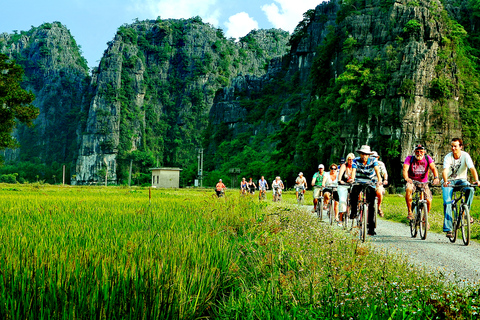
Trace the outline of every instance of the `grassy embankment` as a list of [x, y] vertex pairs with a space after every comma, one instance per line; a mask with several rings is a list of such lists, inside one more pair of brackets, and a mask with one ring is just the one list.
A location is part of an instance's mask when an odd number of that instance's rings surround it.
[[[213, 199], [213, 191], [177, 190], [153, 190], [151, 205], [148, 200], [148, 189], [51, 187], [45, 186], [14, 186], [0, 185], [0, 199], [2, 214], [0, 225], [0, 318], [15, 319], [42, 318], [95, 318], [114, 319], [182, 318], [187, 319], [207, 317], [228, 319], [343, 318], [365, 319], [370, 318], [415, 319], [436, 318], [470, 318], [475, 316], [479, 298], [476, 290], [468, 288], [459, 289], [421, 271], [405, 273], [412, 269], [399, 257], [374, 254], [367, 245], [361, 244], [346, 233], [327, 227], [293, 205], [270, 205], [271, 200], [261, 203], [255, 198], [239, 198], [237, 192], [228, 192], [226, 199]], [[294, 195], [286, 193], [284, 203], [294, 203]]]

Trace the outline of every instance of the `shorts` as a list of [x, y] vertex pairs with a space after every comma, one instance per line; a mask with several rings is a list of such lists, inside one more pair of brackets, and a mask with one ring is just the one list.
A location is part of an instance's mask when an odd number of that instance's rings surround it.
[[[432, 200], [432, 194], [428, 186], [428, 184], [426, 184], [424, 190], [425, 190], [425, 194], [426, 198], [425, 200]], [[406, 190], [412, 190], [412, 195], [414, 191], [415, 193], [416, 187], [413, 183], [407, 183], [406, 186]]]
[[305, 190], [304, 186], [300, 187], [298, 187], [296, 186], [295, 188], [297, 192], [300, 192]]
[[316, 199], [320, 197], [321, 191], [324, 189], [321, 187], [314, 187], [313, 194], [313, 198]]
[[259, 191], [266, 191], [266, 188], [264, 187], [259, 187]]
[[280, 194], [281, 194], [281, 188], [273, 188], [273, 195]]
[[336, 201], [340, 201], [339, 200], [338, 192], [335, 190], [334, 189], [332, 193], [332, 189], [330, 188], [325, 188], [324, 191], [325, 194], [327, 192], [331, 194], [333, 193], [333, 199]]

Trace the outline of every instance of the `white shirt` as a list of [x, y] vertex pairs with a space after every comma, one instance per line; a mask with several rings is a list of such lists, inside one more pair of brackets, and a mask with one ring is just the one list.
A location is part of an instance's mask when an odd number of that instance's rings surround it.
[[335, 180], [332, 181], [331, 177], [330, 172], [328, 172], [325, 177], [323, 181], [324, 182], [324, 186], [327, 187], [331, 185], [337, 184], [338, 182], [338, 172], [335, 179]]
[[448, 169], [447, 173], [447, 177], [449, 180], [454, 179], [462, 179], [467, 180], [467, 169], [474, 167], [473, 161], [468, 153], [462, 150], [459, 159], [454, 159], [452, 152], [446, 155], [444, 159], [443, 168]]

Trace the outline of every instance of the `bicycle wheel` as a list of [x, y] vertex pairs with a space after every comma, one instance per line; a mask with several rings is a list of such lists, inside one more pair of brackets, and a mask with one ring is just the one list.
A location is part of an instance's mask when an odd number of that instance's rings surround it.
[[330, 225], [333, 225], [333, 222], [335, 218], [334, 206], [333, 201], [330, 201], [329, 204], [329, 221]]
[[347, 208], [346, 212], [344, 212], [343, 217], [343, 228], [346, 230], [348, 228], [349, 216], [350, 212], [349, 207], [348, 205]]
[[414, 239], [416, 237], [417, 233], [417, 227], [418, 227], [417, 223], [418, 211], [418, 207], [415, 202], [412, 202], [413, 219], [410, 220], [410, 227], [411, 235]]
[[452, 206], [452, 220], [453, 218], [452, 227], [453, 237], [449, 238], [450, 242], [454, 243], [456, 241], [457, 235], [457, 230], [459, 226], [457, 223], [457, 219], [458, 217], [456, 205], [454, 206]]
[[423, 240], [425, 240], [427, 236], [428, 222], [428, 208], [426, 203], [425, 202], [421, 204], [420, 205], [418, 209], [418, 220], [416, 224], [418, 226], [420, 238]]
[[360, 238], [362, 242], [365, 242], [366, 237], [368, 212], [368, 207], [365, 203], [361, 208], [360, 223]]
[[469, 245], [470, 239], [470, 226], [471, 228], [470, 221], [470, 216], [468, 207], [466, 204], [462, 205], [460, 210], [461, 222], [460, 221], [461, 226], [462, 238], [463, 242], [466, 246]]
[[320, 198], [318, 203], [317, 201], [317, 211], [319, 212], [318, 216], [321, 221], [323, 221], [323, 210], [324, 200], [325, 199], [321, 198]]

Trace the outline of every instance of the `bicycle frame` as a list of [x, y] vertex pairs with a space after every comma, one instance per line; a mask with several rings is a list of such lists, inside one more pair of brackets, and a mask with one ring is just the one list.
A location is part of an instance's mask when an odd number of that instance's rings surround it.
[[428, 210], [427, 197], [425, 189], [431, 182], [421, 182], [413, 180], [413, 184], [415, 189], [412, 195], [412, 209], [415, 213], [413, 219], [409, 221], [410, 227], [411, 235], [414, 239], [416, 236], [418, 231], [420, 231], [420, 237], [422, 240], [426, 240], [428, 225]]
[[451, 201], [452, 211], [453, 229], [452, 227], [453, 237], [449, 239], [453, 244], [456, 240], [458, 228], [462, 230], [462, 239], [465, 246], [469, 245], [470, 239], [470, 215], [468, 206], [466, 200], [466, 189], [478, 187], [479, 186], [469, 184], [465, 185], [461, 185], [447, 186], [453, 188], [452, 200]]
[[[366, 188], [376, 185], [372, 182], [368, 182], [364, 183], [358, 182], [354, 182], [351, 187], [358, 185], [362, 187], [361, 193], [361, 197], [358, 202], [357, 207], [357, 215], [353, 221], [352, 219], [352, 227], [353, 229], [353, 224], [356, 219], [357, 223], [357, 227], [359, 228], [359, 232], [360, 240], [365, 241], [366, 237], [366, 229], [368, 221], [368, 206], [369, 204], [366, 198]], [[369, 214], [375, 214], [374, 213]]]

